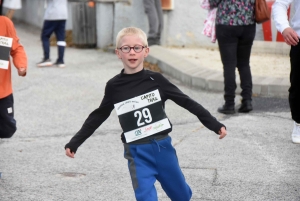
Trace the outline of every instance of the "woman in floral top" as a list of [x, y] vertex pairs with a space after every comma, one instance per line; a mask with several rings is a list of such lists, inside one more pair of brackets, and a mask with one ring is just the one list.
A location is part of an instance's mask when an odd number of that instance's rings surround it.
[[251, 50], [256, 31], [256, 26], [254, 14], [254, 10], [255, 0], [209, 0], [210, 6], [213, 7], [217, 7], [216, 22], [216, 32], [220, 53], [224, 71], [224, 86], [225, 93], [224, 95], [225, 103], [222, 107], [218, 108], [218, 112], [226, 114], [231, 114], [235, 113], [234, 104], [236, 86], [235, 75], [235, 68], [237, 67], [239, 72], [241, 83], [242, 93], [241, 91], [242, 101], [241, 107], [238, 110], [238, 112], [250, 112], [252, 109], [252, 79], [250, 67], [250, 58]]

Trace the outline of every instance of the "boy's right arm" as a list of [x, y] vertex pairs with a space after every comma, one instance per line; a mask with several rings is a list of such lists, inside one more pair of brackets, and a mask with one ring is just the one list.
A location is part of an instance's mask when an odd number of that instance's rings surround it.
[[65, 145], [66, 155], [73, 158], [78, 148], [85, 140], [91, 136], [94, 132], [109, 116], [114, 107], [111, 100], [110, 90], [108, 88], [108, 84], [107, 86], [106, 84], [105, 95], [99, 107], [90, 114], [84, 123], [82, 127], [70, 141], [70, 142]]
[[73, 152], [68, 148], [66, 148], [66, 155], [71, 158], [74, 158], [75, 153]]

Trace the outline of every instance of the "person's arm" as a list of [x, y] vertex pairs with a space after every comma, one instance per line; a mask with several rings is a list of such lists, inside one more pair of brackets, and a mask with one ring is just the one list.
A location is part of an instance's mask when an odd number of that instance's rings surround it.
[[158, 75], [153, 79], [156, 80], [162, 89], [167, 98], [173, 101], [180, 106], [186, 109], [193, 114], [197, 116], [200, 121], [204, 126], [213, 131], [217, 134], [225, 134], [226, 136], [226, 130], [221, 130], [222, 127], [227, 128], [222, 124], [214, 117], [201, 105], [195, 101], [185, 94], [179, 89], [160, 74], [156, 74]]
[[78, 148], [85, 140], [91, 136], [94, 132], [109, 116], [114, 107], [111, 100], [110, 90], [107, 83], [105, 90], [105, 94], [103, 99], [99, 107], [90, 114], [79, 131], [76, 134], [70, 141], [69, 143], [65, 145], [66, 153], [67, 156], [72, 157], [76, 152]]
[[273, 18], [275, 22], [276, 27], [279, 32], [282, 33], [283, 37], [285, 41], [288, 45], [297, 45], [299, 41], [299, 37], [295, 31], [290, 27], [287, 14], [288, 7], [289, 7], [293, 0], [278, 0], [273, 4], [272, 8]]
[[27, 56], [23, 46], [20, 44], [19, 39], [16, 32], [15, 28], [12, 22], [12, 21], [7, 18], [6, 17], [6, 22], [8, 30], [8, 35], [13, 39], [12, 44], [12, 46], [10, 54], [12, 57], [14, 65], [17, 69], [20, 76], [26, 76], [27, 68]]
[[210, 8], [213, 8], [218, 7], [219, 3], [223, 0], [209, 0]]

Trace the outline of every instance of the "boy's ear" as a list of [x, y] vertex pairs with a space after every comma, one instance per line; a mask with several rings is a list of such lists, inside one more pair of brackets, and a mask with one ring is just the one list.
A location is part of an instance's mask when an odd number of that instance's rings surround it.
[[123, 59], [122, 58], [118, 49], [115, 49], [115, 52], [119, 59]]
[[149, 47], [147, 47], [146, 49], [145, 47], [145, 52], [144, 57], [147, 57], [150, 51]]

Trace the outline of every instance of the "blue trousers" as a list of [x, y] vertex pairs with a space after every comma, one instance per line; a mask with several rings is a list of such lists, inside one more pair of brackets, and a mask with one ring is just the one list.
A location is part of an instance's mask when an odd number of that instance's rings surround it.
[[66, 44], [65, 39], [65, 30], [66, 20], [55, 20], [51, 21], [49, 20], [45, 20], [43, 26], [41, 35], [42, 45], [43, 45], [44, 57], [45, 60], [50, 58], [50, 40], [49, 42], [52, 33], [54, 32], [56, 36], [58, 49], [58, 57], [57, 62], [60, 63], [64, 63], [64, 59], [63, 61], [64, 56], [64, 52]]
[[169, 136], [163, 139], [159, 140], [152, 139], [148, 144], [124, 144], [124, 156], [128, 161], [128, 166], [131, 177], [132, 183], [137, 201], [157, 201], [158, 199], [156, 190], [154, 184], [158, 179], [163, 189], [172, 201], [189, 201], [192, 195], [192, 191], [186, 182], [185, 178], [180, 168], [175, 150], [171, 143], [171, 139]]
[[16, 121], [14, 118], [14, 110], [13, 106], [14, 102], [13, 98], [13, 94], [10, 95], [4, 98], [0, 99], [0, 138], [11, 138], [16, 131], [17, 130], [16, 125]]

